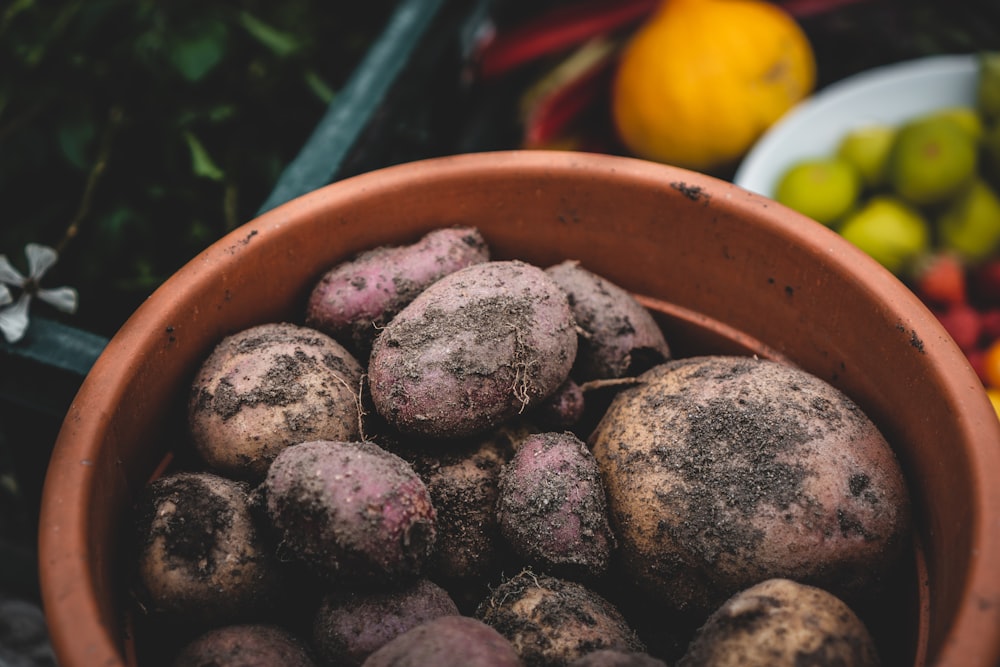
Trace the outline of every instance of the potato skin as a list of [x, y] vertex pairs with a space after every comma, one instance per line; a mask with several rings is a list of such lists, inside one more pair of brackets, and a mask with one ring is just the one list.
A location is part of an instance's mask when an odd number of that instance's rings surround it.
[[640, 385], [620, 391], [589, 440], [604, 477], [613, 528], [618, 536], [622, 565], [628, 577], [670, 609], [703, 618], [735, 592], [768, 578], [785, 577], [817, 585], [848, 599], [876, 591], [881, 578], [899, 563], [910, 536], [910, 507], [902, 472], [887, 442], [869, 418], [841, 392], [812, 375], [783, 364], [746, 357], [700, 357], [669, 362], [643, 373]]
[[362, 667], [427, 667], [431, 665], [445, 667], [525, 667], [510, 642], [489, 626], [474, 618], [456, 615], [439, 617], [420, 625], [397, 637], [369, 656]]
[[586, 654], [570, 663], [567, 667], [668, 667], [665, 662], [646, 653], [625, 651], [610, 649], [600, 649]]
[[326, 663], [343, 667], [355, 667], [362, 664], [369, 655], [396, 637], [421, 624], [437, 617], [460, 614], [457, 606], [444, 589], [427, 579], [420, 580], [386, 591], [344, 592], [325, 596], [315, 617], [312, 632], [314, 646]]
[[771, 579], [735, 594], [700, 628], [677, 667], [797, 667], [801, 665], [849, 665], [853, 667], [878, 667], [880, 661], [874, 642], [864, 624], [844, 602], [826, 591], [785, 579]]
[[268, 520], [279, 537], [283, 556], [303, 562], [322, 577], [343, 583], [394, 583], [416, 576], [421, 572], [434, 547], [436, 515], [428, 491], [420, 478], [404, 460], [370, 442], [314, 441], [291, 446], [281, 452], [271, 466], [261, 488]]
[[322, 332], [289, 323], [269, 323], [244, 330], [222, 340], [203, 362], [192, 384], [188, 410], [190, 429], [198, 453], [213, 470], [230, 477], [260, 482], [276, 455], [287, 446], [309, 440], [350, 440], [359, 438], [359, 397], [362, 366], [344, 347]]
[[269, 544], [258, 529], [251, 507], [249, 485], [206, 472], [178, 472], [152, 481], [143, 491], [136, 505], [136, 533], [138, 540], [138, 594], [149, 612], [168, 615], [203, 626], [248, 618], [261, 613], [265, 606], [278, 598], [279, 575]]
[[577, 382], [619, 378], [635, 375], [670, 358], [672, 353], [663, 333], [649, 312], [628, 292], [605, 278], [586, 269], [576, 260], [567, 260], [546, 269], [546, 273], [567, 293], [575, 321], [582, 331], [576, 362], [572, 374]]
[[516, 553], [528, 563], [557, 576], [583, 580], [595, 579], [607, 570], [615, 540], [608, 523], [605, 495], [596, 460], [583, 442], [570, 432], [547, 432], [526, 437], [500, 473], [497, 518], [501, 533]]
[[528, 667], [561, 667], [595, 650], [607, 648], [630, 652], [643, 652], [645, 647], [617, 608], [606, 599], [581, 583], [525, 570], [496, 586], [476, 610], [476, 617], [494, 628], [513, 644], [518, 654]]
[[469, 265], [489, 261], [489, 249], [479, 230], [471, 227], [455, 227], [433, 230], [412, 245], [386, 246], [367, 251], [330, 269], [315, 286], [310, 295], [306, 311], [306, 324], [328, 334], [344, 344], [362, 359], [367, 358], [374, 338], [390, 319], [429, 285], [448, 274]]
[[553, 393], [567, 378], [577, 353], [577, 336], [566, 295], [540, 268], [518, 260], [479, 263], [454, 272], [430, 286], [392, 319], [374, 342], [368, 368], [372, 401], [378, 413], [401, 432], [444, 438], [456, 438], [482, 432], [528, 410]]
[[186, 645], [171, 664], [171, 667], [273, 667], [277, 665], [284, 667], [317, 667], [304, 643], [285, 629], [274, 625], [263, 624], [225, 626], [209, 630]]

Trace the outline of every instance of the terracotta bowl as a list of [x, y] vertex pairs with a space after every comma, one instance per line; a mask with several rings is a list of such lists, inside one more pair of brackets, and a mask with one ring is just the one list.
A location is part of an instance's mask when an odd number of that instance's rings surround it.
[[656, 312], [678, 355], [718, 352], [757, 354], [796, 363], [847, 392], [875, 419], [897, 452], [912, 492], [918, 530], [914, 552], [897, 599], [887, 600], [890, 634], [881, 638], [888, 664], [931, 664], [954, 667], [998, 664], [1000, 648], [1000, 425], [972, 368], [932, 314], [894, 277], [828, 229], [755, 194], [704, 175], [633, 159], [573, 152], [511, 152], [456, 156], [391, 167], [332, 184], [266, 213], [212, 245], [158, 289], [113, 338], [85, 381], [67, 414], [53, 454], [44, 491], [40, 530], [40, 577], [49, 627], [61, 667], [128, 665], [130, 640], [125, 625], [129, 565], [121, 542], [131, 501], [164, 459], [179, 399], [199, 362], [223, 336], [257, 323], [300, 318], [310, 286], [333, 262], [376, 245], [409, 242], [434, 227], [458, 223], [478, 225], [499, 257], [516, 257], [544, 266], [570, 257], [641, 296]]

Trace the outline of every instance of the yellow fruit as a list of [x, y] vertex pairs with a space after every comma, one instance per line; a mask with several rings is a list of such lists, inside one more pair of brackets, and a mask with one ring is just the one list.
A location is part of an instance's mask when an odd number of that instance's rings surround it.
[[857, 211], [848, 216], [838, 231], [843, 237], [875, 259], [894, 274], [901, 275], [915, 259], [926, 253], [930, 246], [930, 225], [920, 212], [894, 197], [879, 195], [871, 198]]
[[831, 225], [840, 219], [852, 209], [857, 201], [861, 190], [861, 180], [860, 175], [853, 165], [845, 160], [835, 157], [820, 157], [801, 161], [794, 164], [780, 178], [775, 191], [775, 200], [825, 225]]
[[865, 185], [869, 187], [881, 186], [885, 176], [885, 167], [895, 135], [895, 128], [887, 124], [873, 123], [852, 129], [843, 136], [837, 147], [836, 155], [854, 165], [860, 174]]
[[716, 171], [737, 162], [763, 132], [795, 104], [811, 93], [815, 84], [815, 59], [809, 39], [791, 16], [775, 4], [764, 0], [666, 0], [623, 48], [612, 91], [612, 111], [616, 129], [627, 150], [640, 157], [702, 171]]
[[902, 126], [898, 131], [888, 158], [887, 176], [896, 194], [908, 202], [918, 206], [927, 206], [941, 203], [958, 194], [976, 176], [978, 152], [976, 140], [950, 118], [938, 116], [930, 116], [917, 119]]
[[1000, 419], [1000, 390], [991, 388], [986, 390], [989, 399], [994, 410]]

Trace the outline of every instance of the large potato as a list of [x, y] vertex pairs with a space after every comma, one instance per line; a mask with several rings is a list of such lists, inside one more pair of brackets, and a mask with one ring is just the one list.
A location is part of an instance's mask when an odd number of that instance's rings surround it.
[[249, 328], [222, 340], [203, 363], [193, 382], [189, 402], [189, 424], [197, 451], [210, 467], [226, 476], [253, 481], [261, 481], [274, 457], [287, 446], [309, 440], [355, 440], [360, 436], [360, 386], [362, 367], [349, 351], [327, 335], [313, 329], [288, 323], [270, 323]]
[[860, 408], [836, 388], [797, 368], [749, 357], [701, 357], [669, 362], [640, 375], [641, 385], [620, 391], [589, 440], [605, 481], [612, 525], [618, 538], [623, 566], [634, 583], [673, 609], [705, 616], [736, 592], [767, 578], [785, 577], [817, 585], [848, 599], [877, 588], [881, 577], [898, 562], [910, 535], [910, 509], [902, 472], [886, 440]]
[[374, 342], [369, 365], [371, 396], [377, 412], [400, 431], [436, 437], [458, 437], [481, 432], [530, 409], [557, 390], [567, 378], [577, 353], [577, 334], [566, 295], [542, 269], [518, 260], [479, 263], [454, 272], [430, 286], [392, 319]]

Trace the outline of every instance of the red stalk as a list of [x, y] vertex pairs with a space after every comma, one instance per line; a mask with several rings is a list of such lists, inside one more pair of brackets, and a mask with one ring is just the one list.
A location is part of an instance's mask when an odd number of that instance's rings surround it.
[[482, 80], [497, 77], [541, 57], [569, 49], [597, 36], [604, 35], [638, 22], [647, 17], [663, 0], [590, 0], [553, 9], [543, 13], [505, 31], [501, 31], [482, 47], [478, 55], [478, 73]]

